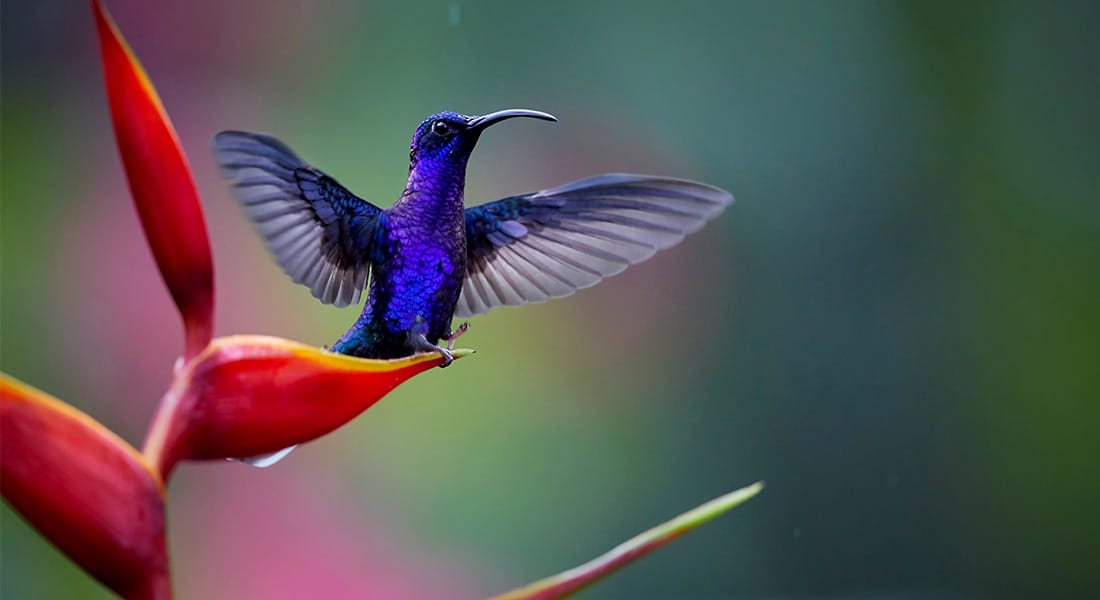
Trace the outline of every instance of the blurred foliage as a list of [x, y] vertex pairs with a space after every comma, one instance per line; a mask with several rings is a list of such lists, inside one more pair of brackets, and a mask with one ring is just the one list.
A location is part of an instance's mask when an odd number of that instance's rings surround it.
[[[267, 130], [365, 197], [386, 206], [402, 188], [411, 131], [423, 116], [443, 108], [475, 113], [517, 105], [550, 110], [561, 124], [494, 128], [471, 160], [468, 198], [475, 203], [608, 170], [650, 172], [701, 179], [732, 190], [738, 201], [725, 216], [685, 244], [574, 298], [477, 317], [463, 342], [480, 352], [459, 365], [412, 381], [350, 426], [295, 453], [273, 471], [250, 471], [237, 465], [181, 471], [171, 491], [173, 552], [180, 597], [294, 597], [293, 581], [430, 574], [475, 598], [576, 564], [648, 524], [747, 480], [767, 479], [768, 495], [595, 588], [593, 598], [1078, 596], [1100, 585], [1094, 567], [1100, 499], [1096, 340], [1100, 338], [1100, 204], [1096, 203], [1098, 4], [1090, 2], [738, 2], [722, 3], [292, 2], [108, 3], [150, 72], [189, 154], [208, 213], [218, 274], [218, 333], [262, 332], [327, 345], [355, 319], [354, 311], [324, 308], [280, 274], [233, 205], [209, 158], [208, 139], [221, 128]], [[49, 0], [4, 3], [0, 116], [0, 359], [4, 370], [73, 403], [134, 442], [140, 439], [180, 343], [176, 317], [144, 247], [113, 146], [87, 6]], [[99, 589], [4, 508], [0, 588], [3, 597], [95, 597]], [[432, 597], [422, 582], [397, 596]]]

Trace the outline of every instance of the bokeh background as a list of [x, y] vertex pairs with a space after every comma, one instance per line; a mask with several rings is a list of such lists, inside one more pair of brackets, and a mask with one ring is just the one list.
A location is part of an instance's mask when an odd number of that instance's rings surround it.
[[[211, 163], [209, 138], [226, 127], [272, 132], [362, 196], [385, 206], [402, 190], [412, 129], [426, 115], [446, 108], [474, 114], [516, 106], [552, 111], [560, 124], [513, 121], [486, 134], [470, 164], [467, 198], [473, 204], [606, 171], [648, 172], [699, 179], [732, 190], [738, 201], [724, 216], [674, 250], [569, 299], [477, 317], [462, 344], [480, 351], [452, 368], [418, 377], [344, 428], [264, 471], [233, 464], [184, 465], [171, 483], [169, 513], [176, 590], [180, 598], [478, 598], [575, 565], [649, 526], [715, 495], [763, 478], [769, 485], [760, 497], [585, 593], [588, 598], [866, 598], [1079, 597], [1099, 588], [1100, 322], [1099, 4], [1092, 2], [364, 2], [106, 1], [158, 88], [192, 163], [210, 226], [217, 273], [217, 332], [274, 334], [320, 345], [336, 340], [358, 313], [322, 306], [280, 274], [237, 209]], [[181, 345], [181, 325], [144, 244], [130, 201], [109, 123], [90, 11], [83, 2], [5, 0], [2, 7], [1, 368], [74, 404], [139, 445]], [[108, 595], [3, 506], [0, 590], [4, 598], [100, 598]]]

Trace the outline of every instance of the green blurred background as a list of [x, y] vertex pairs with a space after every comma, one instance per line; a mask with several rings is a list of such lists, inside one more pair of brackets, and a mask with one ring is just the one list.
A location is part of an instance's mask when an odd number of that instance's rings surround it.
[[[732, 190], [738, 202], [700, 234], [643, 265], [568, 299], [477, 317], [463, 342], [479, 354], [408, 383], [354, 422], [265, 471], [234, 464], [185, 465], [171, 483], [169, 513], [176, 592], [180, 598], [477, 598], [585, 561], [636, 532], [720, 493], [763, 478], [769, 484], [762, 496], [592, 589], [587, 598], [863, 598], [1078, 597], [1100, 589], [1100, 473], [1100, 349], [1099, 4], [1094, 2], [328, 2], [110, 1], [106, 3], [154, 80], [190, 157], [209, 221], [217, 271], [218, 333], [270, 333], [321, 345], [334, 341], [358, 314], [321, 305], [279, 272], [219, 181], [207, 147], [211, 135], [226, 127], [270, 132], [361, 195], [385, 207], [402, 190], [412, 129], [426, 115], [446, 108], [472, 114], [523, 106], [556, 113], [559, 125], [515, 121], [486, 134], [470, 164], [467, 199], [477, 203], [606, 171], [646, 172], [699, 179]], [[1, 368], [82, 408], [138, 445], [181, 346], [181, 328], [136, 224], [110, 129], [90, 11], [84, 2], [5, 0], [2, 7]], [[0, 590], [4, 598], [107, 597], [105, 593], [3, 506]]]

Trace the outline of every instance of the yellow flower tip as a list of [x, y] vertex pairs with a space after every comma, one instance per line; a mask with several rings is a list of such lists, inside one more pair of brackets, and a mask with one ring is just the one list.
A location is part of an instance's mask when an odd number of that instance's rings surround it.
[[[337, 368], [376, 372], [392, 371], [432, 361], [442, 360], [439, 352], [425, 352], [393, 359], [375, 359], [356, 357], [334, 352], [330, 350], [275, 336], [245, 334], [215, 338], [210, 344], [193, 362], [197, 363], [216, 354], [230, 357], [291, 355], [319, 363], [331, 368]], [[451, 351], [454, 359], [460, 359], [476, 352], [472, 349], [456, 349]]]

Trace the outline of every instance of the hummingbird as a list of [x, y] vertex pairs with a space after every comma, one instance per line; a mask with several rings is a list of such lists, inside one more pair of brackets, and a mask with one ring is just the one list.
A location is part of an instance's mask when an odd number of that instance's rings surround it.
[[515, 306], [568, 296], [676, 244], [723, 211], [734, 199], [726, 190], [689, 180], [633, 174], [604, 174], [467, 208], [463, 202], [467, 163], [483, 132], [490, 126], [518, 117], [557, 121], [553, 114], [527, 109], [507, 109], [475, 117], [447, 111], [431, 115], [418, 125], [411, 143], [407, 184], [399, 198], [385, 210], [355, 195], [331, 177], [302, 160], [289, 147], [270, 135], [223, 130], [213, 138], [213, 153], [237, 200], [281, 268], [297, 283], [307, 286], [319, 301], [341, 307], [358, 303], [369, 281], [367, 301], [356, 323], [332, 345], [331, 351], [365, 358], [390, 359], [422, 352], [440, 352], [444, 367], [450, 364], [455, 341], [467, 328], [467, 322], [452, 331], [453, 318], [465, 319], [501, 306]]

